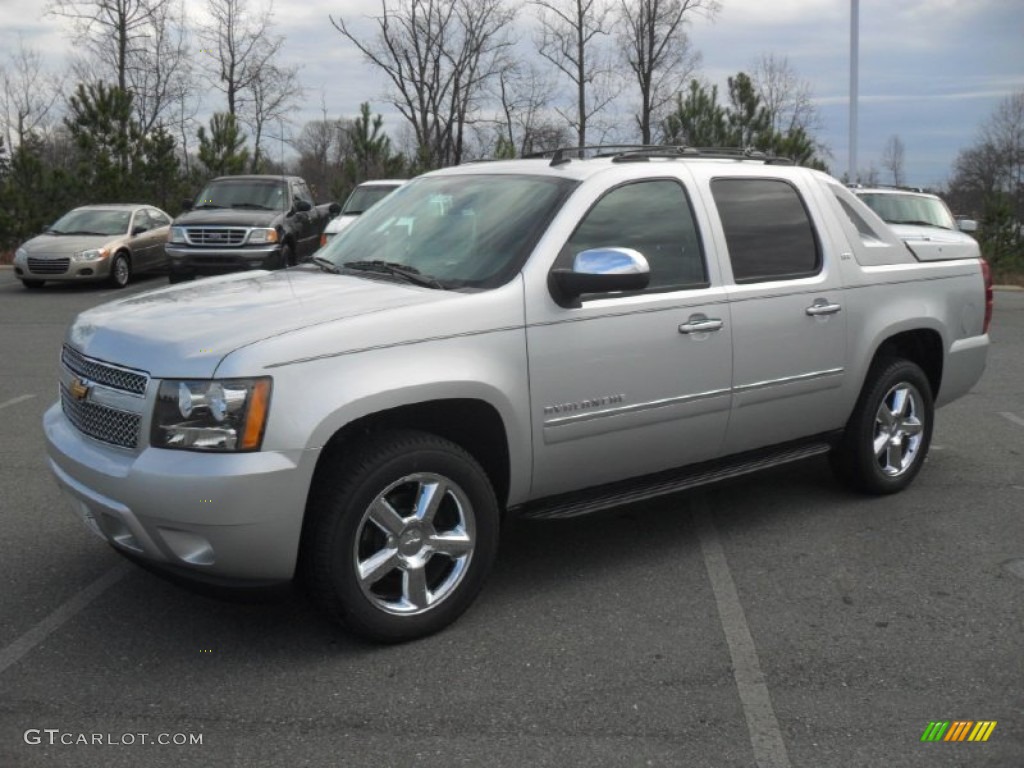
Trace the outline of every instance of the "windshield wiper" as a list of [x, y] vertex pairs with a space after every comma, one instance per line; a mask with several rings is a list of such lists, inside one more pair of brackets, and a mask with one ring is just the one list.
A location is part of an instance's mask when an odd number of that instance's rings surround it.
[[341, 274], [341, 269], [331, 261], [321, 256], [313, 256], [312, 261], [324, 271], [334, 274]]
[[59, 235], [64, 235], [69, 233], [62, 230], [51, 228], [45, 231], [46, 234]]
[[71, 235], [88, 236], [109, 236], [108, 233], [83, 230], [77, 230], [75, 231], [66, 231], [61, 234]]
[[204, 203], [193, 207], [193, 210], [206, 209], [217, 209], [225, 207], [223, 206], [211, 203]]
[[412, 266], [381, 260], [362, 260], [343, 263], [341, 267], [346, 269], [384, 274], [400, 278], [411, 284], [438, 289], [444, 289], [444, 285], [434, 277], [422, 274], [419, 270]]
[[248, 208], [262, 210], [275, 210], [275, 209], [265, 206], [259, 204], [251, 203], [235, 203], [230, 206], [233, 208]]
[[933, 222], [922, 220], [888, 220], [887, 223], [901, 225], [913, 225], [934, 227], [948, 230], [949, 228]]

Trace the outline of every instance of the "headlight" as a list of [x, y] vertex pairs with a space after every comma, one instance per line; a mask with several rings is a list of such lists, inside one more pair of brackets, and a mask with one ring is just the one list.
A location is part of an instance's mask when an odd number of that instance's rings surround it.
[[18, 248], [15, 253], [15, 260], [24, 260], [28, 258], [28, 253], [26, 249], [22, 248]]
[[109, 249], [104, 248], [102, 249], [90, 249], [72, 254], [72, 260], [77, 261], [88, 261], [106, 258], [109, 254]]
[[249, 234], [248, 243], [253, 244], [274, 243], [278, 242], [278, 232], [272, 228], [259, 228], [257, 229], [252, 229]]
[[268, 413], [272, 381], [269, 377], [248, 379], [198, 380], [167, 380], [160, 383], [151, 430], [151, 443], [154, 447], [200, 451], [231, 452], [260, 450]]
[[170, 227], [169, 242], [174, 243], [186, 243], [185, 228], [177, 226]]

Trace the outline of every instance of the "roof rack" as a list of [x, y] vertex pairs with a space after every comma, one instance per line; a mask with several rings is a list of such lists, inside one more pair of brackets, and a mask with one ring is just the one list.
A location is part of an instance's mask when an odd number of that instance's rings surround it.
[[720, 147], [704, 148], [681, 145], [649, 145], [613, 144], [576, 147], [564, 147], [534, 152], [523, 156], [527, 158], [551, 158], [550, 166], [555, 166], [567, 163], [574, 159], [601, 158], [611, 158], [613, 162], [643, 162], [653, 158], [671, 159], [686, 158], [705, 158], [761, 161], [766, 164], [783, 165], [794, 165], [793, 159], [771, 155], [751, 147]]

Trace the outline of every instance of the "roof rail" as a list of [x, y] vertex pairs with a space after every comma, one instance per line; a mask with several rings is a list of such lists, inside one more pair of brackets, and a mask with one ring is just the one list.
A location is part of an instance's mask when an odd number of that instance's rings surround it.
[[562, 147], [530, 153], [523, 157], [528, 158], [551, 158], [550, 166], [556, 166], [569, 162], [573, 159], [602, 158], [611, 158], [613, 162], [629, 162], [646, 161], [652, 158], [708, 158], [761, 161], [766, 164], [785, 165], [794, 165], [793, 159], [775, 156], [751, 147], [718, 147], [704, 148], [681, 145], [654, 145], [612, 144], [577, 147]]

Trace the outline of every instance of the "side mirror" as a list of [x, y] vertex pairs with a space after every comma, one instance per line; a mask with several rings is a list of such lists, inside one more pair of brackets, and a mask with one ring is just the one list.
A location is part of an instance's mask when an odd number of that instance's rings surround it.
[[581, 294], [641, 290], [650, 283], [650, 267], [644, 256], [634, 249], [611, 247], [584, 250], [576, 255], [572, 269], [555, 269], [550, 273], [549, 284], [553, 296], [560, 305], [568, 307], [579, 307]]
[[130, 233], [130, 235], [134, 237], [149, 231], [148, 228], [142, 225], [138, 225], [133, 227]]
[[181, 203], [181, 207], [183, 211], [190, 211], [193, 207], [193, 199], [183, 199]]
[[329, 204], [328, 211], [331, 216], [337, 216], [341, 211], [341, 206], [338, 202], [333, 202]]
[[300, 199], [296, 199], [294, 203], [294, 210], [298, 212], [307, 212], [312, 209], [312, 205], [308, 201]]
[[961, 219], [957, 221], [957, 225], [960, 231], [967, 233], [975, 233], [978, 229], [978, 224], [976, 220], [968, 219]]

